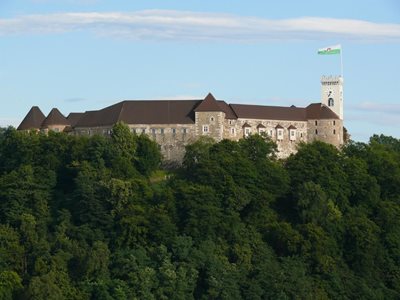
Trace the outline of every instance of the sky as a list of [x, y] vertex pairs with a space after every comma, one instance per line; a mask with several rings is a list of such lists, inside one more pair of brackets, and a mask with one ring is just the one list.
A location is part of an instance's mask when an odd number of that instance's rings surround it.
[[340, 55], [316, 55], [319, 48], [340, 44], [342, 48], [344, 88], [344, 123], [353, 140], [365, 142], [374, 134], [383, 134], [400, 138], [400, 75], [400, 0], [347, 0], [325, 1], [213, 0], [134, 0], [0, 0], [0, 126], [12, 125], [17, 126], [32, 106], [38, 105], [46, 116], [53, 107], [57, 107], [65, 115], [74, 112], [99, 109], [126, 99], [202, 99], [210, 92], [218, 99], [231, 103], [286, 106], [303, 106], [320, 101], [320, 79], [322, 75], [340, 75]]

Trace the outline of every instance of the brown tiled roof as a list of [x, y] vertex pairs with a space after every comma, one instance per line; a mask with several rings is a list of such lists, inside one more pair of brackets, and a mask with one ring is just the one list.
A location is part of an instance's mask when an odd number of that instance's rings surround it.
[[97, 111], [86, 111], [78, 121], [75, 125], [75, 127], [91, 127], [106, 126], [113, 125], [119, 121], [119, 116], [122, 110], [125, 101], [123, 101]]
[[222, 101], [218, 100], [217, 102], [221, 109], [225, 114], [225, 118], [228, 119], [237, 119], [237, 117], [233, 110], [232, 109], [230, 105], [229, 105], [224, 101]]
[[306, 107], [307, 115], [307, 119], [339, 119], [339, 118], [330, 108], [325, 105], [321, 103], [313, 103]]
[[128, 124], [194, 124], [194, 109], [199, 105], [202, 100], [140, 100], [136, 101], [124, 101], [97, 111], [86, 111], [74, 127], [84, 127], [109, 126], [121, 121]]
[[247, 127], [251, 127], [251, 124], [250, 126], [247, 122], [243, 124], [242, 128]]
[[306, 120], [306, 112], [305, 108], [290, 107], [268, 106], [253, 105], [235, 104], [230, 104], [231, 107], [238, 118], [253, 119], [258, 119], [281, 120], [304, 121]]
[[267, 128], [262, 124], [261, 123], [256, 127], [259, 128]]
[[195, 111], [199, 112], [204, 111], [220, 111], [225, 112], [226, 119], [235, 119], [239, 118], [250, 119], [286, 120], [291, 121], [307, 121], [307, 119], [332, 118], [339, 118], [329, 108], [321, 104], [311, 104], [307, 108], [267, 106], [254, 105], [234, 104], [228, 105], [225, 101], [215, 100], [212, 94], [208, 94], [204, 100], [126, 100], [97, 111], [88, 111], [82, 114], [77, 113], [73, 113], [68, 116], [68, 121], [74, 127], [92, 127], [111, 126], [120, 121], [130, 124], [195, 124]]
[[45, 119], [42, 124], [42, 128], [46, 128], [50, 125], [69, 125], [69, 123], [68, 121], [61, 113], [57, 108], [53, 108]]
[[28, 113], [18, 127], [17, 130], [19, 130], [40, 129], [42, 124], [46, 117], [45, 116], [42, 112], [38, 106], [33, 106], [29, 111]]
[[279, 124], [274, 128], [279, 129], [283, 129], [285, 127], [283, 127]]
[[69, 123], [73, 128], [80, 119], [83, 115], [85, 113], [70, 113], [67, 117], [67, 119]]
[[222, 109], [214, 97], [211, 93], [209, 93], [204, 100], [200, 103], [198, 107], [195, 108], [195, 112], [202, 112], [219, 111], [223, 111]]
[[297, 129], [295, 126], [291, 125], [287, 128], [290, 130], [291, 129]]

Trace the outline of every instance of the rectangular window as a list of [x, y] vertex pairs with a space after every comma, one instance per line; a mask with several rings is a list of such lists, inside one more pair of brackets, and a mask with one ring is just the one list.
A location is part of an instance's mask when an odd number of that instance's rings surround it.
[[315, 129], [315, 134], [318, 135], [318, 131], [319, 130]]
[[317, 126], [318, 125], [318, 121], [315, 121], [315, 126]]
[[251, 133], [251, 128], [246, 127], [245, 130], [245, 136], [249, 136]]
[[333, 125], [336, 125], [335, 119], [333, 122]]
[[176, 132], [176, 128], [172, 128], [172, 132], [175, 136]]
[[156, 134], [156, 129], [154, 128], [151, 129], [153, 135]]
[[146, 133], [146, 129], [144, 128], [142, 128], [142, 133], [145, 134]]
[[235, 135], [235, 128], [231, 128], [231, 135]]
[[183, 134], [186, 134], [187, 133], [187, 129], [185, 128], [183, 128], [182, 131]]
[[203, 125], [203, 133], [208, 133], [209, 132], [209, 128], [208, 125]]
[[164, 134], [164, 128], [161, 128], [160, 131], [161, 134]]
[[233, 120], [229, 120], [229, 125], [232, 125], [233, 124]]
[[273, 134], [273, 130], [270, 130], [269, 133], [269, 134], [272, 138]]
[[260, 133], [258, 134], [261, 134], [265, 132], [265, 128], [259, 128], [258, 132]]
[[283, 129], [278, 129], [277, 132], [277, 139], [279, 140], [283, 140]]
[[290, 140], [292, 141], [296, 140], [296, 130], [292, 130], [294, 129], [290, 130]]
[[334, 128], [333, 133], [334, 134], [336, 134], [336, 130]]

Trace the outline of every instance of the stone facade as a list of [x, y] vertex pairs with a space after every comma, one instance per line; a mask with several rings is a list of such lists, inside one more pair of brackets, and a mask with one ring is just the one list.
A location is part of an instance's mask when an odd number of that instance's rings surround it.
[[343, 121], [339, 119], [330, 120], [332, 119], [325, 120], [321, 119], [308, 120], [308, 138], [310, 142], [314, 140], [322, 141], [333, 145], [339, 148], [343, 143]]
[[306, 107], [283, 107], [231, 104], [216, 100], [210, 93], [204, 100], [160, 101], [124, 101], [98, 111], [91, 111], [83, 113], [71, 113], [66, 119], [57, 109], [53, 109], [46, 120], [38, 107], [33, 107], [20, 125], [19, 130], [29, 130], [43, 122], [39, 129], [47, 132], [48, 130], [63, 131], [78, 135], [110, 135], [114, 124], [121, 121], [128, 125], [132, 133], [139, 134], [145, 134], [158, 143], [165, 160], [171, 162], [181, 162], [184, 156], [185, 146], [195, 141], [202, 136], [208, 136], [217, 141], [228, 139], [236, 141], [252, 134], [265, 134], [278, 144], [278, 158], [284, 158], [297, 151], [299, 143], [306, 143], [315, 140], [324, 141], [339, 148], [343, 143], [343, 81], [341, 77], [323, 76], [321, 80], [321, 103], [313, 103]]

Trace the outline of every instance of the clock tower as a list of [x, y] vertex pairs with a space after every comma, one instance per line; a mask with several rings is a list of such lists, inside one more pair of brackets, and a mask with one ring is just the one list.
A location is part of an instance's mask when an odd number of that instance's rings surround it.
[[341, 120], [343, 120], [343, 78], [340, 76], [322, 76], [321, 81], [321, 103], [327, 106], [340, 117]]

